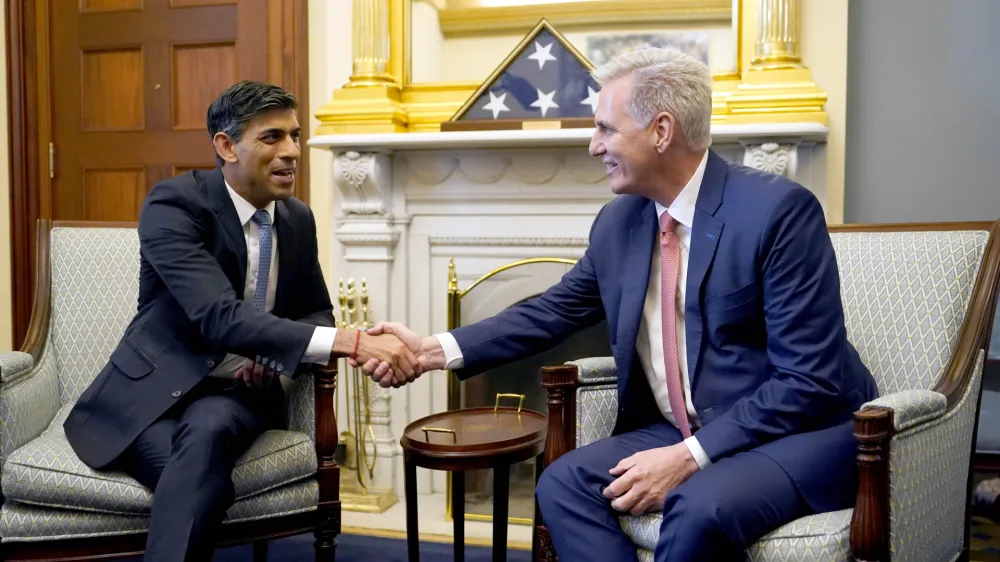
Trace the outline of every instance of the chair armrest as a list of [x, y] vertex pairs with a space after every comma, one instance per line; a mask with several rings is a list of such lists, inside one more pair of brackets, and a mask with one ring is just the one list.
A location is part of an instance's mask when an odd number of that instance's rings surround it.
[[15, 450], [41, 434], [49, 425], [61, 406], [58, 373], [54, 353], [45, 350], [36, 361], [32, 355], [20, 352], [0, 353], [0, 432], [0, 464], [4, 463], [9, 455]]
[[893, 411], [893, 422], [894, 432], [898, 433], [915, 426], [943, 416], [947, 410], [947, 399], [943, 394], [931, 390], [917, 389], [912, 389], [889, 394], [867, 403], [862, 406], [862, 410], [870, 408], [887, 408]]
[[[341, 531], [339, 490], [340, 484], [340, 476], [339, 467], [335, 459], [338, 440], [337, 422], [334, 407], [336, 398], [335, 393], [338, 377], [337, 360], [331, 360], [327, 367], [317, 367], [312, 370], [312, 379], [314, 383], [315, 429], [315, 441], [318, 464], [317, 477], [319, 488], [319, 505], [320, 519], [325, 522], [323, 526], [324, 540], [330, 540]], [[317, 534], [317, 541], [322, 538]]]
[[29, 373], [34, 366], [34, 359], [30, 354], [18, 351], [0, 353], [0, 384], [6, 384], [11, 383]]
[[615, 362], [613, 357], [590, 357], [568, 362], [567, 365], [572, 365], [578, 368], [578, 373], [577, 378], [579, 385], [590, 385], [614, 383], [617, 379], [617, 374]]

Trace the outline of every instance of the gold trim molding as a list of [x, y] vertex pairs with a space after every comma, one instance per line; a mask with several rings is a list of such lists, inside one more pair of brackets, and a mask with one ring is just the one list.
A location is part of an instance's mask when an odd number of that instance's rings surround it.
[[596, 0], [546, 4], [538, 4], [503, 7], [485, 7], [476, 2], [450, 2], [447, 8], [439, 11], [439, 21], [442, 34], [445, 38], [505, 34], [518, 34], [534, 27], [543, 17], [562, 32], [613, 26], [651, 26], [682, 23], [731, 22], [734, 2], [729, 0]]
[[[543, 14], [557, 27], [572, 23], [575, 16], [581, 26], [586, 18], [573, 10], [615, 4], [617, 13], [673, 21], [718, 21], [726, 12], [733, 23], [736, 67], [733, 72], [713, 75], [713, 122], [719, 124], [751, 124], [801, 122], [828, 123], [825, 107], [827, 94], [813, 83], [810, 70], [800, 58], [801, 30], [801, 0], [640, 0], [633, 2], [614, 0], [597, 0], [515, 8], [480, 8], [479, 12], [510, 15], [508, 24], [500, 17], [489, 21], [491, 28], [508, 25], [511, 32], [518, 30], [527, 33], [541, 18], [514, 24], [514, 19], [533, 10], [552, 10]], [[333, 98], [315, 114], [320, 124], [314, 135], [337, 134], [430, 132], [440, 131], [440, 123], [450, 119], [479, 87], [481, 83], [410, 83], [410, 0], [353, 0], [364, 8], [353, 13], [353, 37], [383, 42], [388, 31], [388, 61], [384, 60], [385, 48], [355, 47], [355, 70], [359, 80], [333, 92]], [[473, 8], [449, 8], [438, 16], [444, 27], [460, 20], [465, 26], [482, 25], [469, 15], [463, 20], [449, 18]], [[373, 82], [369, 73], [357, 69], [385, 68], [391, 81]], [[655, 15], [650, 15], [651, 6], [660, 6]], [[377, 53], [378, 63], [372, 64], [372, 53]], [[377, 11], [388, 9], [388, 15]]]

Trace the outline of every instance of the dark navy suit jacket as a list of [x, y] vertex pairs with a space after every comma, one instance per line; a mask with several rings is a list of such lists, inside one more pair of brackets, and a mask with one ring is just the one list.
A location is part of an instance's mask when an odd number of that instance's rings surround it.
[[[795, 481], [807, 502], [819, 512], [854, 504], [855, 449], [850, 414], [878, 394], [876, 384], [846, 336], [837, 262], [820, 204], [811, 192], [793, 181], [728, 162], [711, 151], [696, 205], [689, 254], [685, 309], [687, 352], [692, 400], [702, 425], [694, 434], [712, 462], [753, 448], [774, 458]], [[548, 349], [577, 331], [607, 319], [618, 374], [619, 406], [616, 434], [662, 419], [636, 355], [636, 343], [658, 228], [654, 202], [637, 196], [618, 196], [603, 208], [592, 225], [589, 248], [570, 272], [538, 298], [513, 307], [495, 317], [452, 331], [463, 355], [464, 367], [455, 372], [464, 379], [507, 362]]]
[[81, 460], [98, 469], [111, 463], [147, 427], [196, 385], [230, 352], [250, 358], [269, 358], [282, 374], [294, 376], [316, 326], [334, 326], [332, 306], [318, 260], [315, 223], [311, 210], [296, 198], [276, 202], [274, 224], [277, 233], [278, 273], [274, 308], [269, 314], [256, 311], [251, 302], [243, 302], [247, 256], [245, 234], [219, 168], [208, 172], [196, 170], [157, 184], [144, 201], [138, 224], [141, 259], [137, 312], [104, 368], [78, 400], [63, 426], [70, 443]]

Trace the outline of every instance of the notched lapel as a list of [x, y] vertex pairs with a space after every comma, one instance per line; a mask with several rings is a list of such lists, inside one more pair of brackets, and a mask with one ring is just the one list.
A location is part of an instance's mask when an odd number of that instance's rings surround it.
[[649, 279], [653, 247], [657, 232], [657, 224], [654, 205], [651, 201], [642, 208], [639, 222], [630, 230], [627, 257], [623, 274], [616, 345], [620, 355], [621, 372], [627, 375], [618, 379], [620, 384], [624, 382], [631, 370], [638, 330], [642, 315]]
[[702, 322], [701, 307], [705, 280], [713, 262], [721, 238], [723, 234], [724, 222], [714, 216], [722, 203], [728, 164], [720, 157], [710, 150], [705, 173], [696, 204], [689, 251], [685, 311], [685, 327], [688, 362], [690, 366], [688, 373], [690, 383], [693, 389], [698, 372], [703, 338], [704, 327]]
[[706, 276], [714, 259], [719, 240], [722, 235], [724, 223], [696, 209], [689, 253], [685, 311], [685, 326], [688, 361], [691, 366], [688, 373], [690, 382], [693, 388], [698, 369], [701, 347], [703, 340], [703, 326], [701, 314], [702, 290]]
[[288, 217], [288, 212], [283, 201], [277, 201], [275, 208], [275, 228], [278, 241], [278, 277], [275, 298], [275, 306], [274, 315], [282, 316], [287, 307], [285, 301], [289, 294], [295, 271], [298, 266], [298, 242], [296, 236], [296, 229]]
[[213, 203], [213, 210], [220, 220], [230, 247], [237, 255], [238, 267], [236, 274], [237, 282], [233, 284], [238, 295], [242, 295], [245, 284], [245, 279], [247, 267], [247, 252], [243, 229], [234, 205], [226, 187], [221, 171], [217, 169], [210, 173], [208, 181], [209, 195]]

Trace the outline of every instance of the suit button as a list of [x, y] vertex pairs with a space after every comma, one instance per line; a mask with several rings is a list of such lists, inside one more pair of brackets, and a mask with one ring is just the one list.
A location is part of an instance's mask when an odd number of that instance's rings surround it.
[[210, 359], [206, 361], [205, 364], [208, 368], [213, 368], [215, 365], [215, 361], [211, 359]]
[[180, 390], [175, 390], [172, 392], [172, 396], [175, 398], [177, 398], [181, 396], [182, 395], [182, 391]]

